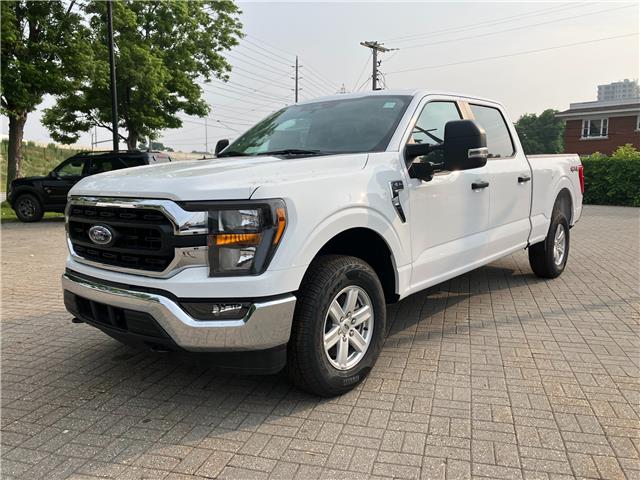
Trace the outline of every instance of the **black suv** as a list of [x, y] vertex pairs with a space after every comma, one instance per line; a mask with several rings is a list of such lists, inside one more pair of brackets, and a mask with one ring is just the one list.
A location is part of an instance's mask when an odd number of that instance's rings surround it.
[[45, 176], [19, 178], [12, 181], [6, 198], [19, 219], [24, 222], [32, 222], [39, 221], [45, 212], [64, 212], [67, 201], [67, 194], [74, 185], [84, 177], [104, 172], [125, 168], [169, 162], [171, 159], [166, 153], [154, 152], [127, 151], [125, 152], [81, 152], [65, 160]]

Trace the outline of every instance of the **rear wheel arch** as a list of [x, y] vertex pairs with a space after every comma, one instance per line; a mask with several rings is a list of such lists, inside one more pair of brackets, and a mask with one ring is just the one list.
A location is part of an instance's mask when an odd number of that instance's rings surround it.
[[572, 225], [573, 221], [573, 201], [571, 193], [568, 188], [564, 187], [559, 191], [554, 203], [552, 215], [556, 210], [560, 210], [565, 216], [569, 224]]

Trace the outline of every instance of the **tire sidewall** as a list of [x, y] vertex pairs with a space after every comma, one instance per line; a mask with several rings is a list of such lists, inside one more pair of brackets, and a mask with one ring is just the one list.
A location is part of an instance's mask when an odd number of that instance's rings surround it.
[[[346, 391], [351, 389], [365, 378], [373, 367], [380, 351], [384, 337], [386, 318], [386, 309], [383, 290], [374, 272], [363, 268], [345, 269], [327, 285], [327, 290], [323, 297], [322, 305], [318, 306], [314, 314], [314, 326], [311, 334], [315, 356], [318, 360], [316, 367], [318, 376], [321, 382], [325, 384], [327, 391], [335, 392]], [[338, 370], [329, 362], [324, 349], [324, 326], [329, 307], [336, 295], [347, 286], [357, 286], [365, 290], [371, 301], [373, 309], [373, 329], [371, 342], [364, 356], [357, 365], [348, 370]]]
[[[15, 206], [15, 212], [18, 219], [23, 222], [27, 223], [39, 221], [42, 218], [43, 214], [42, 206], [38, 198], [31, 194], [22, 194], [16, 199]], [[35, 209], [34, 213], [31, 217], [26, 217], [21, 214], [19, 209], [20, 203], [27, 199], [32, 201], [34, 205]]]

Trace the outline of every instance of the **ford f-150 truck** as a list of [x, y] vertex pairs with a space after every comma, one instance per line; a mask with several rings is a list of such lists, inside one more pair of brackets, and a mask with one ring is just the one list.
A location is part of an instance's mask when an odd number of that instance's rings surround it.
[[386, 305], [522, 249], [527, 249], [532, 269], [538, 277], [555, 278], [563, 272], [569, 255], [570, 228], [580, 218], [584, 175], [578, 155], [526, 156], [502, 105], [485, 99], [424, 91], [380, 91], [331, 97], [294, 104], [272, 114], [225, 147], [215, 160], [138, 167], [90, 176], [71, 189], [65, 218], [70, 255], [62, 281], [65, 305], [76, 321], [91, 324], [120, 341], [162, 351], [213, 352], [220, 366], [267, 373], [286, 368], [291, 380], [302, 389], [324, 396], [342, 394], [361, 382], [373, 367], [386, 334]]

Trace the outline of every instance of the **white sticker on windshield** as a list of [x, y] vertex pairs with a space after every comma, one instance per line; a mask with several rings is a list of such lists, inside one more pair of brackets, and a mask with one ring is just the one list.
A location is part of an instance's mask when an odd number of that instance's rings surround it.
[[391, 109], [395, 108], [396, 104], [396, 102], [386, 102], [383, 106], [383, 108], [391, 108]]

